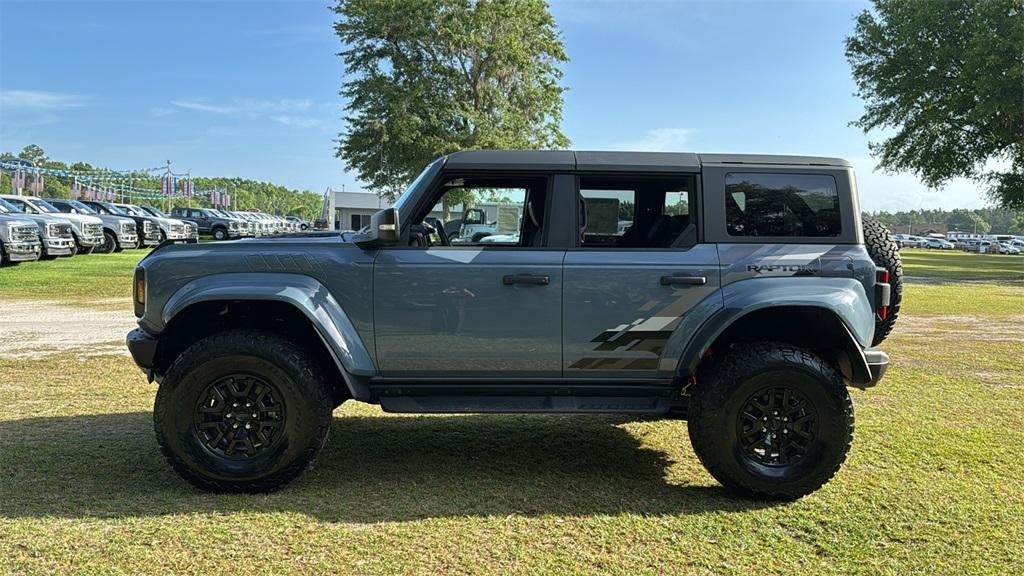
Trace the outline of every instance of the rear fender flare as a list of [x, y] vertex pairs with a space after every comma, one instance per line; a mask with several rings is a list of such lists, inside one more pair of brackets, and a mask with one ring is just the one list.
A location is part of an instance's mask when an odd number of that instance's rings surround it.
[[709, 317], [686, 343], [679, 357], [676, 374], [683, 377], [692, 374], [704, 355], [719, 336], [733, 324], [749, 314], [759, 310], [781, 307], [805, 307], [821, 309], [837, 317], [844, 328], [844, 349], [850, 360], [849, 379], [855, 384], [865, 384], [871, 380], [870, 369], [863, 350], [870, 346], [874, 328], [874, 314], [862, 284], [858, 280], [847, 278], [759, 278], [740, 281], [728, 285], [722, 289], [724, 305], [718, 312]]

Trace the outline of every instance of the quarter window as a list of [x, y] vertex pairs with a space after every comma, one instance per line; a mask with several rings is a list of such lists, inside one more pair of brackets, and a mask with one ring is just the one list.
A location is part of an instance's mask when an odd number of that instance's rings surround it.
[[824, 175], [729, 173], [726, 177], [726, 221], [728, 234], [733, 236], [800, 237], [832, 237], [841, 235], [841, 226], [838, 197], [835, 180], [832, 176]]

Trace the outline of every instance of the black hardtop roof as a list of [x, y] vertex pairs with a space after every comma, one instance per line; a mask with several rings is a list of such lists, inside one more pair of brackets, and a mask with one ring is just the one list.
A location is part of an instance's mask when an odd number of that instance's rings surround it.
[[729, 154], [704, 154], [676, 152], [599, 151], [546, 150], [470, 150], [452, 153], [445, 157], [445, 166], [449, 168], [471, 170], [483, 170], [492, 169], [604, 171], [637, 170], [653, 172], [699, 171], [703, 165], [734, 165], [738, 164], [804, 166], [851, 167], [848, 161], [839, 158], [783, 155]]

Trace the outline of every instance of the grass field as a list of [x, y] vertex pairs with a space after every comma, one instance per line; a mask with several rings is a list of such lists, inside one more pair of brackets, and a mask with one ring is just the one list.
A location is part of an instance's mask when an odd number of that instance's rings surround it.
[[[578, 416], [395, 416], [366, 405], [347, 404], [336, 412], [331, 437], [315, 469], [279, 493], [255, 496], [219, 495], [196, 492], [174, 474], [157, 453], [149, 415], [155, 390], [125, 356], [52, 356], [44, 359], [0, 360], [0, 574], [73, 572], [84, 573], [376, 574], [593, 573], [644, 574], [1017, 574], [1024, 559], [1024, 457], [1024, 286], [1016, 280], [1011, 258], [909, 251], [904, 256], [909, 277], [931, 276], [936, 282], [907, 284], [904, 315], [885, 345], [893, 364], [878, 388], [853, 392], [858, 427], [850, 457], [834, 480], [817, 493], [793, 503], [741, 501], [724, 492], [702, 468], [690, 448], [684, 421]], [[134, 252], [77, 264], [75, 259], [0, 270], [0, 296], [88, 300], [127, 296]], [[82, 299], [64, 280], [60, 266], [88, 268], [91, 297]], [[982, 277], [989, 282], [945, 282]]]
[[951, 280], [1011, 280], [1024, 281], [1024, 255], [974, 254], [957, 250], [945, 251], [921, 249], [903, 249], [901, 253], [907, 275], [918, 278], [939, 278]]

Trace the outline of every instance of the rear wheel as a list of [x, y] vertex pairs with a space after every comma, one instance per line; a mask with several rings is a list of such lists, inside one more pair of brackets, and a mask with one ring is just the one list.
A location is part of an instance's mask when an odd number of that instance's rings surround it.
[[804, 350], [782, 344], [757, 343], [736, 345], [724, 352], [700, 375], [692, 393], [688, 416], [689, 435], [695, 452], [708, 471], [727, 489], [750, 497], [776, 499], [795, 499], [815, 491], [832, 478], [844, 460], [851, 444], [854, 427], [852, 403], [840, 374], [822, 359]]
[[207, 337], [188, 348], [171, 366], [158, 391], [154, 411], [154, 423], [158, 444], [166, 459], [183, 478], [199, 488], [218, 491], [260, 492], [278, 489], [310, 467], [327, 438], [333, 405], [330, 388], [318, 363], [291, 341], [266, 331], [238, 330]]
[[889, 281], [891, 288], [889, 305], [886, 318], [882, 319], [876, 316], [876, 324], [871, 346], [877, 346], [886, 338], [893, 328], [899, 315], [902, 299], [902, 287], [903, 275], [901, 259], [898, 243], [886, 227], [876, 220], [865, 218], [863, 222], [863, 230], [865, 245], [870, 256], [876, 265], [886, 269], [889, 274]]

